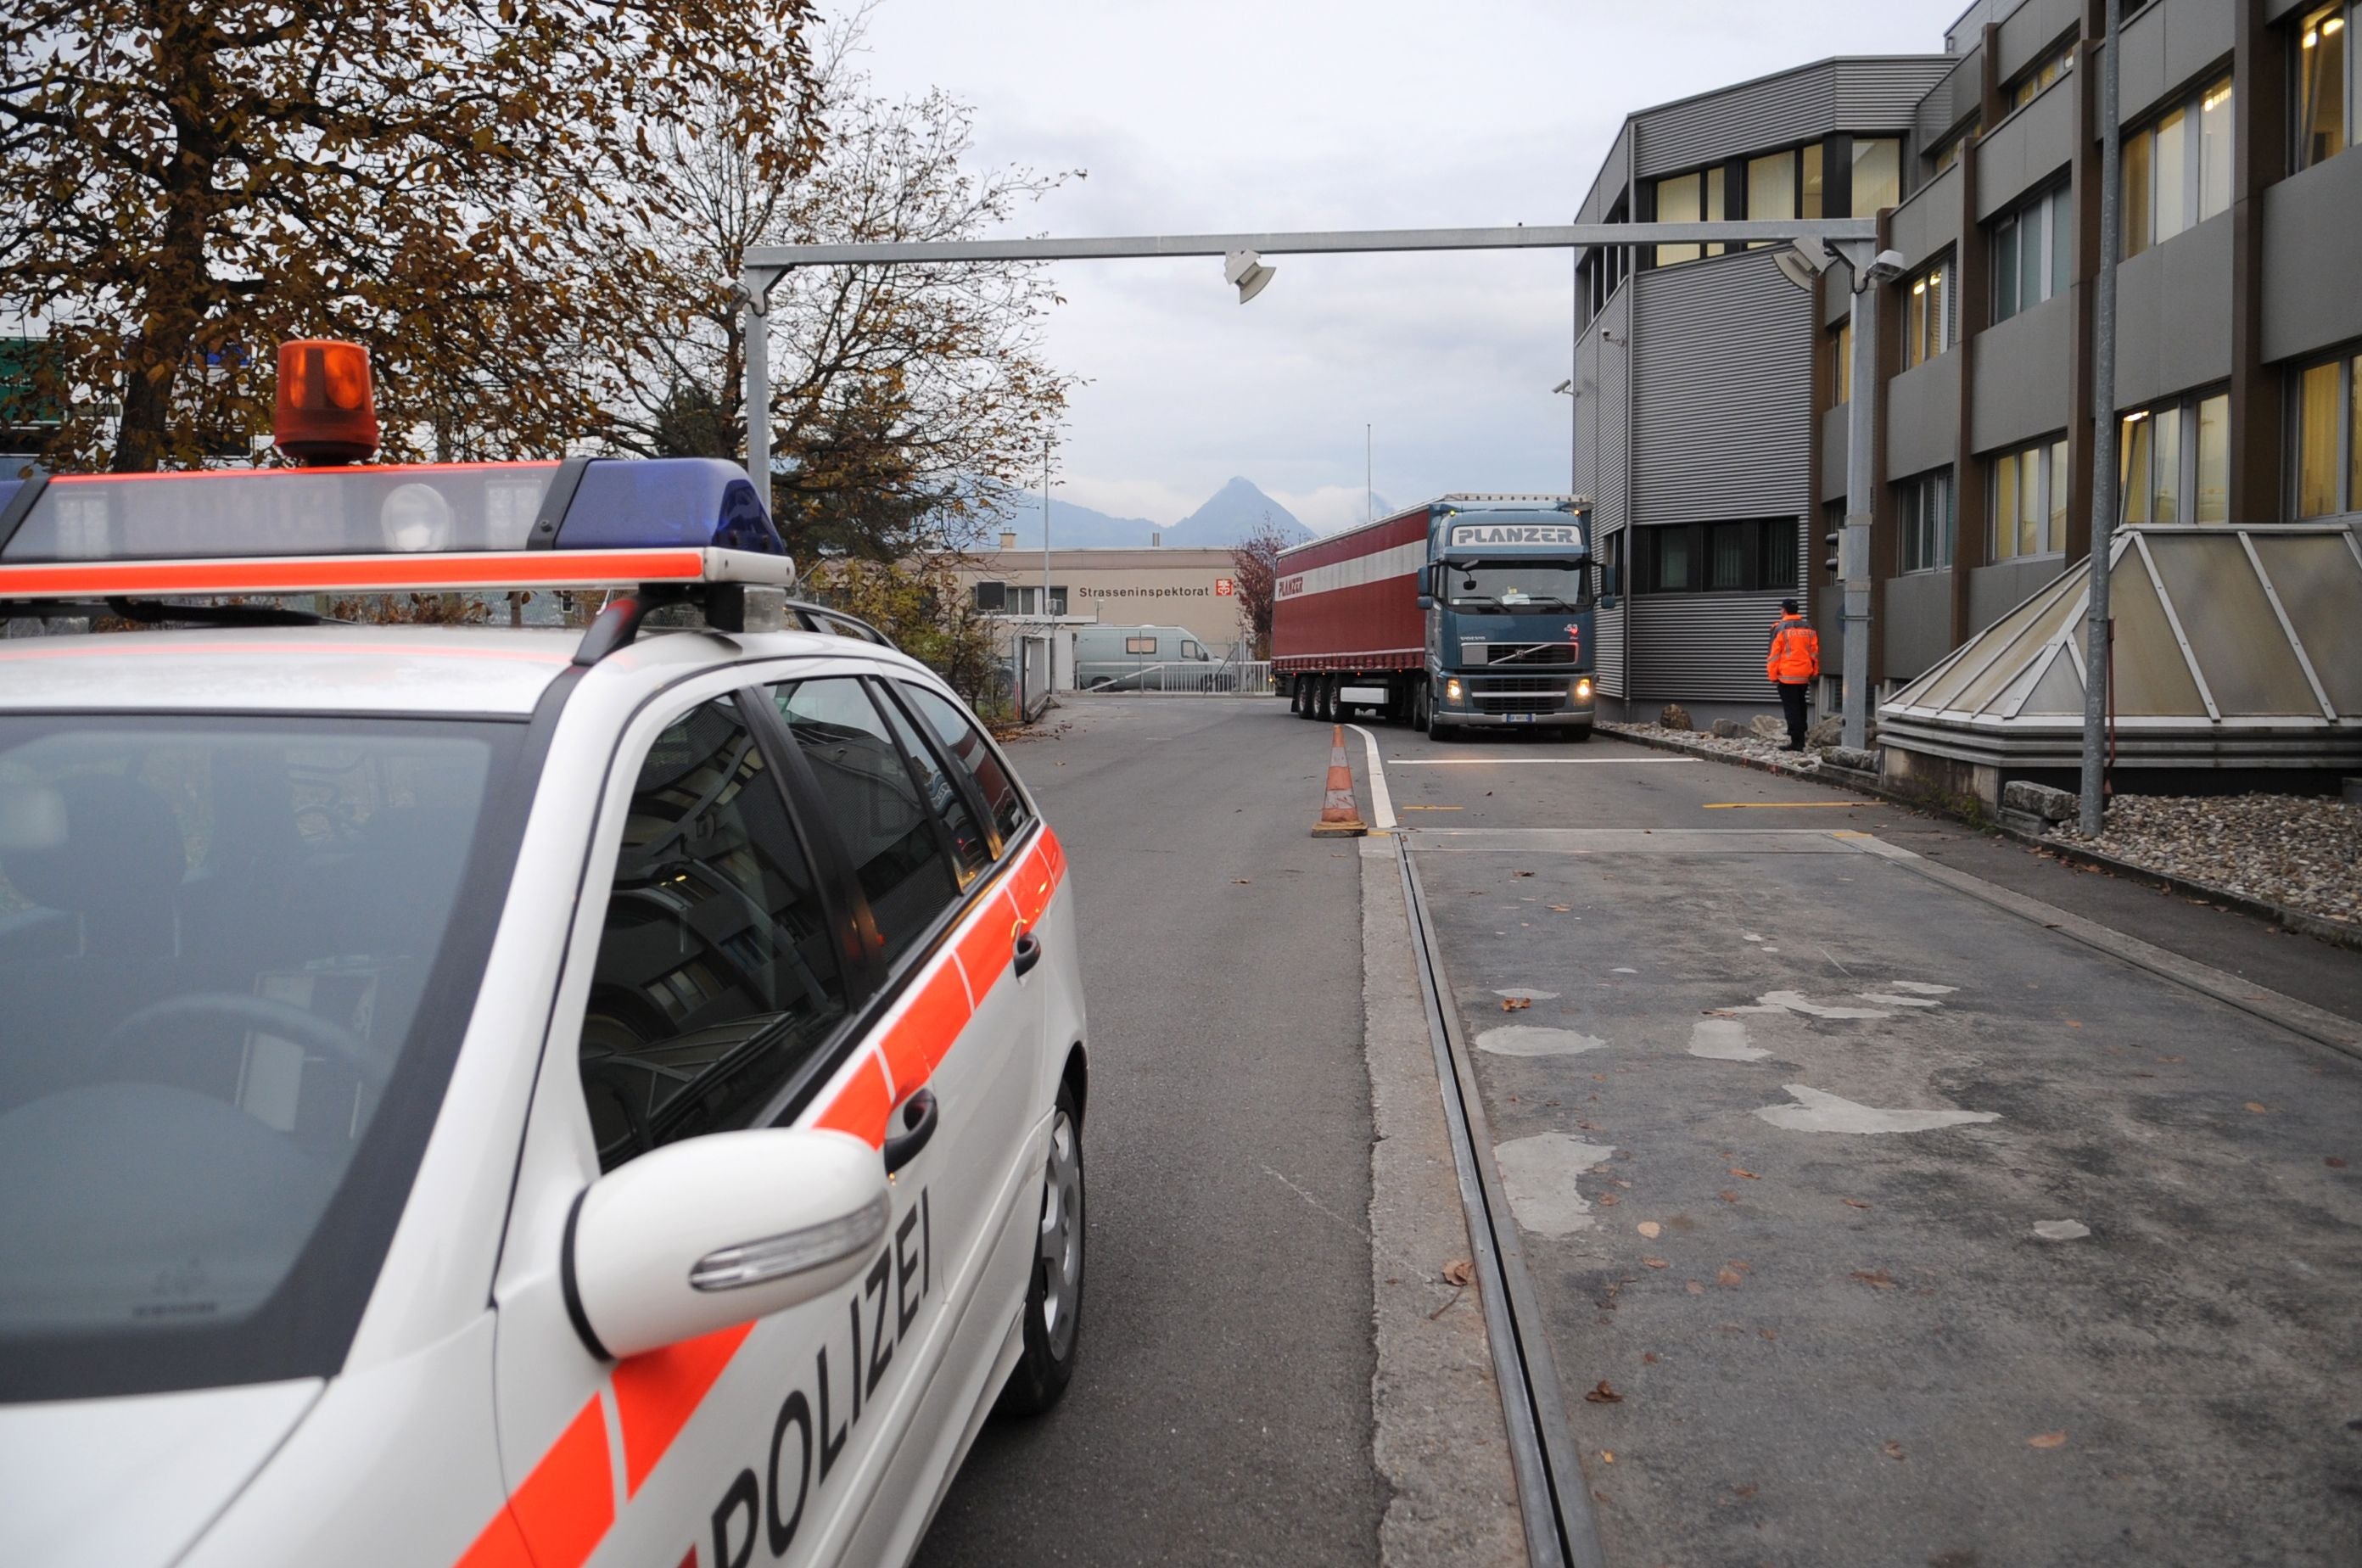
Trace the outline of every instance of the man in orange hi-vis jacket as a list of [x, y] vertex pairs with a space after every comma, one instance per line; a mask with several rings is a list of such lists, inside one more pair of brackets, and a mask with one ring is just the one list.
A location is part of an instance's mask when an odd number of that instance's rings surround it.
[[1778, 687], [1791, 741], [1783, 750], [1802, 752], [1807, 727], [1806, 712], [1809, 683], [1820, 674], [1819, 644], [1817, 635], [1801, 615], [1796, 599], [1786, 599], [1782, 603], [1783, 616], [1773, 630], [1766, 663], [1767, 676]]

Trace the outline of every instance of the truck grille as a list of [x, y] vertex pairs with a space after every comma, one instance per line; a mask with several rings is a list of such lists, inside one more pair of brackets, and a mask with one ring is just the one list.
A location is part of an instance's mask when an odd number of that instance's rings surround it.
[[1494, 665], [1511, 663], [1530, 666], [1573, 665], [1577, 661], [1577, 648], [1571, 642], [1531, 645], [1490, 645], [1487, 663]]
[[1478, 693], [1473, 702], [1479, 713], [1495, 714], [1530, 713], [1536, 714], [1559, 712], [1562, 706], [1562, 694], [1495, 694]]
[[1473, 678], [1470, 683], [1478, 696], [1498, 693], [1545, 693], [1562, 696], [1568, 685], [1564, 678], [1485, 676]]

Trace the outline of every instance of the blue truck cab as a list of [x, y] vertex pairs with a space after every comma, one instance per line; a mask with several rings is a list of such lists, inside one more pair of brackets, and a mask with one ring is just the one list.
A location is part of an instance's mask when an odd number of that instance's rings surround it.
[[1579, 498], [1449, 497], [1430, 509], [1429, 552], [1417, 601], [1425, 616], [1426, 702], [1413, 701], [1413, 723], [1440, 734], [1460, 728], [1531, 726], [1564, 732], [1565, 739], [1586, 739], [1594, 723], [1595, 609], [1588, 503]]

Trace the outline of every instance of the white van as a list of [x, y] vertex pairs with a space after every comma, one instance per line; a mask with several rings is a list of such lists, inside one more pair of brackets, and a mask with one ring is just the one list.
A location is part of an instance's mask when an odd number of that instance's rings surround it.
[[1075, 629], [1074, 657], [1075, 686], [1081, 690], [1131, 690], [1168, 682], [1176, 677], [1193, 680], [1212, 672], [1193, 668], [1215, 662], [1195, 633], [1175, 626], [1094, 624]]

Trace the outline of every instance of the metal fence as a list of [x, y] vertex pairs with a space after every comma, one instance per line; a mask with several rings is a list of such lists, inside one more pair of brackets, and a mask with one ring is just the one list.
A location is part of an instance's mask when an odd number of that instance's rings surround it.
[[1022, 635], [1016, 640], [1013, 679], [1015, 702], [1021, 721], [1030, 724], [1048, 707], [1051, 699], [1053, 650], [1050, 637], [1044, 635]]
[[1082, 664], [1077, 670], [1076, 688], [1086, 692], [1164, 695], [1202, 695], [1223, 694], [1270, 695], [1274, 691], [1270, 662], [1266, 660], [1176, 661], [1150, 664]]

